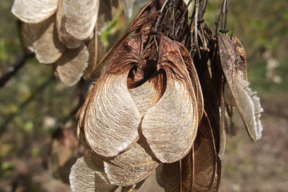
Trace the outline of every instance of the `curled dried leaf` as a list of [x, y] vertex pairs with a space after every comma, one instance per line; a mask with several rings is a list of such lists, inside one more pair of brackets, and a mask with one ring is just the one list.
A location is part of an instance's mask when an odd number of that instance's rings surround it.
[[69, 177], [70, 181], [70, 185], [72, 192], [96, 192], [94, 191], [101, 192], [111, 192], [116, 190], [117, 188], [118, 187], [110, 183], [104, 171], [103, 160], [101, 157], [96, 155], [96, 154], [91, 153], [79, 159], [78, 159], [71, 169], [71, 172]]
[[22, 38], [24, 43], [28, 48], [30, 50], [34, 52], [38, 61], [41, 63], [49, 64], [55, 62], [60, 58], [64, 51], [64, 47], [60, 41], [58, 40], [57, 35], [55, 23], [55, 16], [53, 16], [48, 19], [36, 24], [23, 23], [22, 26]]
[[24, 0], [14, 0], [14, 2], [12, 8], [12, 13], [22, 21], [28, 23], [38, 23], [43, 21], [48, 18], [56, 12], [59, 0], [28, 0], [30, 1]]
[[86, 46], [84, 46], [77, 49], [66, 49], [66, 50], [60, 59], [55, 63], [54, 64], [55, 70], [58, 77], [65, 85], [72, 86], [76, 84], [79, 81], [83, 74], [88, 64], [88, 62], [89, 54]]

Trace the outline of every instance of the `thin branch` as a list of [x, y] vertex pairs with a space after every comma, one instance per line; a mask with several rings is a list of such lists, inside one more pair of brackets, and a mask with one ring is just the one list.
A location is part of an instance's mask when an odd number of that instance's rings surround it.
[[28, 59], [33, 58], [34, 56], [34, 54], [29, 53], [25, 53], [18, 57], [16, 61], [13, 65], [13, 66], [8, 68], [8, 72], [1, 76], [0, 79], [0, 88], [1, 88], [15, 75], [16, 75], [19, 70], [23, 67], [24, 67]]

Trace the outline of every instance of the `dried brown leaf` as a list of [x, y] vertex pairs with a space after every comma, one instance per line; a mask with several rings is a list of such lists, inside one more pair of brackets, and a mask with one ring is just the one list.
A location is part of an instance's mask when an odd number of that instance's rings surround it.
[[48, 18], [56, 12], [59, 0], [14, 0], [14, 2], [12, 8], [12, 13], [22, 21], [28, 23], [38, 23], [43, 21]]
[[164, 188], [165, 192], [182, 192], [180, 189], [181, 175], [180, 170], [181, 166], [179, 161], [174, 163], [168, 164], [162, 164], [157, 170], [157, 181], [160, 186]]

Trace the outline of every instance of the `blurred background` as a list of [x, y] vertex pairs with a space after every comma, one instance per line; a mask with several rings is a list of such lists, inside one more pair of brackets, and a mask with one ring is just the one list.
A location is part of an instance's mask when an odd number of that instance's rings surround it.
[[[288, 87], [287, 83], [288, 64], [288, 1], [284, 0], [273, 1], [269, 0], [229, 0], [228, 28], [240, 39], [246, 50], [248, 61], [248, 78], [251, 83], [251, 87], [259, 93], [264, 110], [262, 122], [264, 128], [262, 140], [254, 143], [250, 140], [240, 120], [237, 124], [239, 128], [236, 136], [227, 140], [227, 147], [223, 162], [223, 172], [220, 192], [285, 192], [288, 188], [288, 135], [286, 135], [288, 128]], [[67, 87], [54, 77], [52, 65], [39, 64], [35, 58], [31, 57], [26, 59], [25, 63], [18, 72], [5, 84], [0, 84], [0, 192], [20, 192], [57, 191], [62, 192], [69, 191], [68, 176], [71, 166], [84, 150], [78, 147], [78, 143], [75, 133], [75, 112], [78, 108], [81, 83], [72, 87]], [[0, 77], [12, 70], [11, 66], [23, 59], [24, 49], [20, 40], [17, 19], [10, 12], [12, 1], [0, 0]], [[101, 36], [105, 46], [109, 48], [121, 35], [131, 20], [125, 16], [122, 9], [116, 9], [113, 18], [107, 25]], [[212, 28], [219, 14], [222, 1], [218, 0], [209, 1], [207, 11], [204, 17], [209, 27]], [[162, 191], [151, 176], [141, 190], [143, 192], [158, 192]], [[135, 2], [133, 14], [134, 16], [145, 1], [139, 0]]]

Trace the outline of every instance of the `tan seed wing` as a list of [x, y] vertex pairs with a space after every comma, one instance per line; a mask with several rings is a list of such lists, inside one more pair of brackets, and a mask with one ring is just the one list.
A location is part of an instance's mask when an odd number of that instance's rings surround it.
[[74, 165], [72, 166], [70, 175], [69, 177], [70, 181], [70, 185], [72, 192], [96, 192], [94, 191], [101, 192], [111, 192], [116, 190], [117, 186], [111, 184], [108, 179], [107, 176], [104, 171], [103, 161], [100, 156], [98, 156], [95, 154], [90, 153], [90, 154], [78, 159]]
[[143, 61], [141, 57], [141, 35], [135, 34], [127, 39], [116, 51], [110, 63], [92, 89], [89, 98], [90, 100], [87, 108], [85, 114], [83, 126], [87, 142], [94, 151], [99, 154], [106, 157], [113, 157], [117, 155], [128, 148], [131, 144], [135, 142], [138, 137], [138, 130], [140, 125], [141, 117], [137, 108], [128, 90], [127, 81], [128, 75], [132, 67], [137, 63], [140, 65]]
[[89, 54], [86, 46], [76, 49], [66, 49], [66, 50], [62, 56], [54, 65], [56, 69], [56, 73], [59, 78], [64, 84], [68, 86], [72, 86], [76, 84], [79, 81], [83, 74], [88, 64], [88, 62]]
[[245, 80], [239, 75], [237, 76], [236, 87], [237, 87], [236, 91], [239, 104], [238, 110], [239, 110], [242, 116], [245, 120], [245, 123], [249, 134], [252, 139], [256, 141], [257, 140], [261, 138], [263, 129], [262, 124], [260, 120], [261, 114], [263, 112], [263, 108], [261, 106], [260, 102], [260, 98], [258, 97], [256, 92], [252, 91], [249, 87], [249, 83]]
[[195, 174], [195, 167], [194, 162], [195, 164], [194, 155], [194, 145], [191, 150], [186, 157], [184, 157], [181, 161], [181, 181], [182, 191], [185, 192], [191, 192], [194, 184]]
[[83, 42], [80, 40], [74, 37], [69, 33], [67, 32], [66, 25], [67, 20], [65, 16], [64, 10], [64, 6], [65, 0], [59, 0], [59, 3], [56, 16], [56, 23], [58, 35], [59, 40], [64, 44], [65, 44], [67, 48], [74, 49], [79, 47], [83, 45]]
[[[262, 127], [260, 119], [260, 114], [263, 110], [260, 104], [260, 100], [252, 90], [248, 87], [249, 83], [243, 79], [243, 74], [237, 73], [236, 69], [237, 63], [237, 54], [231, 40], [225, 35], [219, 35], [218, 38], [219, 48], [220, 52], [221, 64], [233, 98], [236, 106], [245, 124], [248, 133], [251, 139], [255, 141], [261, 138]], [[227, 95], [224, 97], [228, 98]]]
[[28, 23], [38, 23], [43, 21], [55, 13], [57, 9], [58, 3], [59, 0], [14, 0], [14, 3], [12, 7], [12, 13], [22, 21]]
[[52, 17], [40, 23], [35, 24], [23, 23], [22, 26], [22, 38], [24, 43], [31, 51], [35, 52], [36, 57], [39, 62], [42, 63], [48, 64], [56, 62], [61, 56], [62, 55], [64, 50], [64, 46], [62, 45], [58, 39], [56, 31], [55, 20], [55, 16], [52, 16]]
[[127, 186], [134, 185], [143, 180], [147, 178], [158, 165], [158, 164], [151, 155], [153, 154], [149, 146], [142, 137], [138, 142], [134, 144], [131, 148], [112, 159], [104, 162], [105, 171], [111, 183], [116, 185]]
[[126, 82], [129, 70], [127, 72], [119, 75], [102, 76], [97, 82], [92, 89], [93, 93], [91, 96], [87, 109], [84, 122], [84, 128], [87, 141], [92, 149], [99, 154], [104, 156], [111, 157], [115, 156], [130, 146], [138, 137], [138, 128], [140, 123], [141, 117], [128, 90]]
[[136, 106], [142, 118], [145, 115], [149, 108], [151, 108], [157, 101], [157, 93], [154, 87], [153, 86], [152, 81], [148, 80], [142, 85], [138, 87], [133, 89], [129, 89], [129, 91]]
[[80, 40], [84, 40], [88, 38], [92, 34], [97, 20], [99, 7], [99, 0], [63, 0], [63, 19], [65, 19], [64, 28], [65, 26], [66, 31], [70, 34], [75, 38]]
[[226, 123], [225, 125], [226, 121], [225, 121], [226, 116], [226, 112], [224, 99], [223, 95], [221, 95], [220, 112], [220, 119], [219, 123], [220, 125], [219, 124], [220, 130], [220, 137], [219, 152], [218, 156], [219, 156], [221, 160], [225, 152], [226, 144]]
[[166, 73], [167, 80], [166, 85], [166, 89], [163, 95], [157, 103], [151, 108], [147, 112], [143, 119], [142, 126], [142, 131], [156, 157], [163, 163], [170, 163], [178, 161], [188, 154], [196, 136], [198, 124], [198, 110], [195, 96], [188, 73], [181, 55], [177, 44], [167, 38], [162, 36], [159, 48], [159, 68], [162, 68]]
[[195, 161], [195, 183], [192, 188], [196, 191], [209, 191], [213, 188], [215, 179], [215, 176], [217, 172], [217, 156], [215, 144], [211, 126], [208, 120], [207, 119], [203, 121], [202, 121], [199, 127], [199, 131], [196, 138], [194, 146], [195, 156], [194, 155]]

